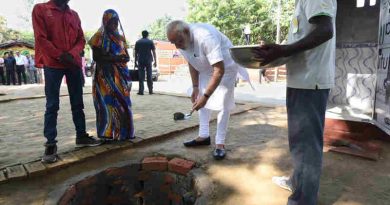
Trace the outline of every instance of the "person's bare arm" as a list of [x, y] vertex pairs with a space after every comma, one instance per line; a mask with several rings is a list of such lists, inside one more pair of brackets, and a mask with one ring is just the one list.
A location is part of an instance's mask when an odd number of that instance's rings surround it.
[[308, 50], [312, 49], [316, 47], [333, 38], [334, 34], [333, 24], [332, 21], [332, 17], [323, 15], [324, 16], [318, 16], [314, 17], [309, 21], [314, 27], [313, 31], [305, 37], [298, 41], [292, 44], [288, 45], [283, 45], [273, 44], [263, 45], [255, 49], [254, 48], [255, 57], [261, 61], [265, 65], [281, 57], [287, 57]]
[[189, 62], [189, 70], [192, 82], [193, 90], [192, 94], [191, 95], [191, 102], [194, 103], [197, 99], [199, 92], [199, 73]]
[[154, 50], [153, 48], [152, 52], [154, 60], [154, 67], [157, 67], [157, 60], [155, 48]]
[[223, 61], [221, 61], [212, 65], [214, 70], [213, 69], [213, 74], [208, 84], [203, 96], [199, 96], [201, 97], [195, 102], [193, 106], [193, 110], [198, 110], [204, 107], [206, 104], [209, 98], [214, 92], [220, 83], [224, 74], [224, 65]]

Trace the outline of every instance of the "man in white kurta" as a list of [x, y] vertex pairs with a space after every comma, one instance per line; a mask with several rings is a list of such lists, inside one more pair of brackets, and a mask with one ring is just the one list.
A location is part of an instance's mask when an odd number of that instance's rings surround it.
[[243, 76], [248, 76], [246, 70], [235, 63], [232, 59], [229, 50], [233, 46], [228, 38], [214, 27], [207, 24], [187, 24], [181, 21], [173, 21], [167, 27], [167, 35], [169, 40], [177, 47], [188, 62], [193, 85], [192, 100], [193, 104], [193, 110], [198, 110], [200, 123], [198, 138], [184, 143], [185, 146], [190, 147], [205, 145], [210, 145], [209, 124], [211, 111], [219, 111], [217, 122], [217, 130], [215, 140], [216, 148], [213, 153], [214, 159], [222, 159], [226, 156], [225, 147], [225, 142], [230, 114], [235, 105], [234, 100], [234, 92], [235, 82], [238, 72]]

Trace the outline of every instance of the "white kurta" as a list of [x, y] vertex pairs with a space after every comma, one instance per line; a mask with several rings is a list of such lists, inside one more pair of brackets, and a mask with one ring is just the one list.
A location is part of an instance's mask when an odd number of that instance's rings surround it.
[[226, 109], [229, 110], [233, 109], [235, 105], [234, 98], [234, 87], [238, 71], [244, 80], [248, 80], [249, 76], [245, 68], [243, 68], [234, 62], [230, 54], [229, 49], [233, 46], [230, 40], [213, 26], [206, 24], [190, 24], [191, 38], [191, 47], [185, 50], [180, 50], [185, 59], [199, 72], [199, 84], [200, 96], [203, 95], [211, 78], [213, 73], [213, 69], [212, 65], [221, 61], [224, 63], [225, 71], [221, 81], [219, 85], [213, 93], [205, 106], [205, 108], [212, 110], [222, 110]]

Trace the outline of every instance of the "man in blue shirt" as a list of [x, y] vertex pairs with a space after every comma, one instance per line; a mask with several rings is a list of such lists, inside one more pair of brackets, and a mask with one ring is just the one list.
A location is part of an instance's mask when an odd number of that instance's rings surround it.
[[154, 44], [152, 40], [148, 39], [148, 35], [149, 35], [148, 31], [144, 30], [143, 32], [142, 30], [142, 39], [138, 40], [135, 45], [135, 54], [134, 52], [136, 66], [138, 66], [139, 70], [138, 69], [139, 75], [139, 90], [137, 94], [142, 95], [144, 94], [144, 90], [145, 70], [146, 70], [147, 79], [147, 83], [149, 92], [149, 94], [153, 94], [152, 68], [152, 63], [154, 59], [154, 63], [153, 66], [156, 67], [157, 65], [156, 61], [157, 62]]
[[10, 85], [12, 80], [13, 85], [16, 85], [15, 76], [16, 65], [16, 61], [13, 55], [12, 50], [11, 52], [7, 52], [3, 55], [5, 55], [4, 60], [4, 65], [6, 69], [7, 83], [7, 85]]

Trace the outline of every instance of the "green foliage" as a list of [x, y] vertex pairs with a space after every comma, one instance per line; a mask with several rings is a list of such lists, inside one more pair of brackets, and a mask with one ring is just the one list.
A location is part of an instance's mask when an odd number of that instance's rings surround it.
[[0, 43], [2, 43], [11, 40], [19, 40], [21, 35], [19, 31], [14, 30], [7, 27], [7, 21], [5, 17], [1, 16], [0, 17]]
[[24, 31], [20, 32], [20, 40], [33, 44], [35, 44], [35, 42], [34, 33], [31, 31]]
[[[189, 6], [189, 14], [187, 18], [188, 22], [200, 22], [212, 24], [232, 40], [233, 44], [244, 44], [243, 29], [246, 24], [251, 25], [252, 43], [256, 43], [262, 40], [269, 42], [276, 42], [277, 14], [277, 10], [278, 0], [198, 0], [188, 0]], [[294, 0], [282, 0], [281, 31], [281, 38], [283, 41], [286, 37], [288, 32], [289, 23], [294, 10]]]
[[153, 40], [159, 40], [166, 41], [168, 40], [166, 34], [166, 26], [169, 22], [173, 20], [173, 19], [171, 16], [165, 15], [146, 27], [146, 29], [149, 33], [149, 38]]

